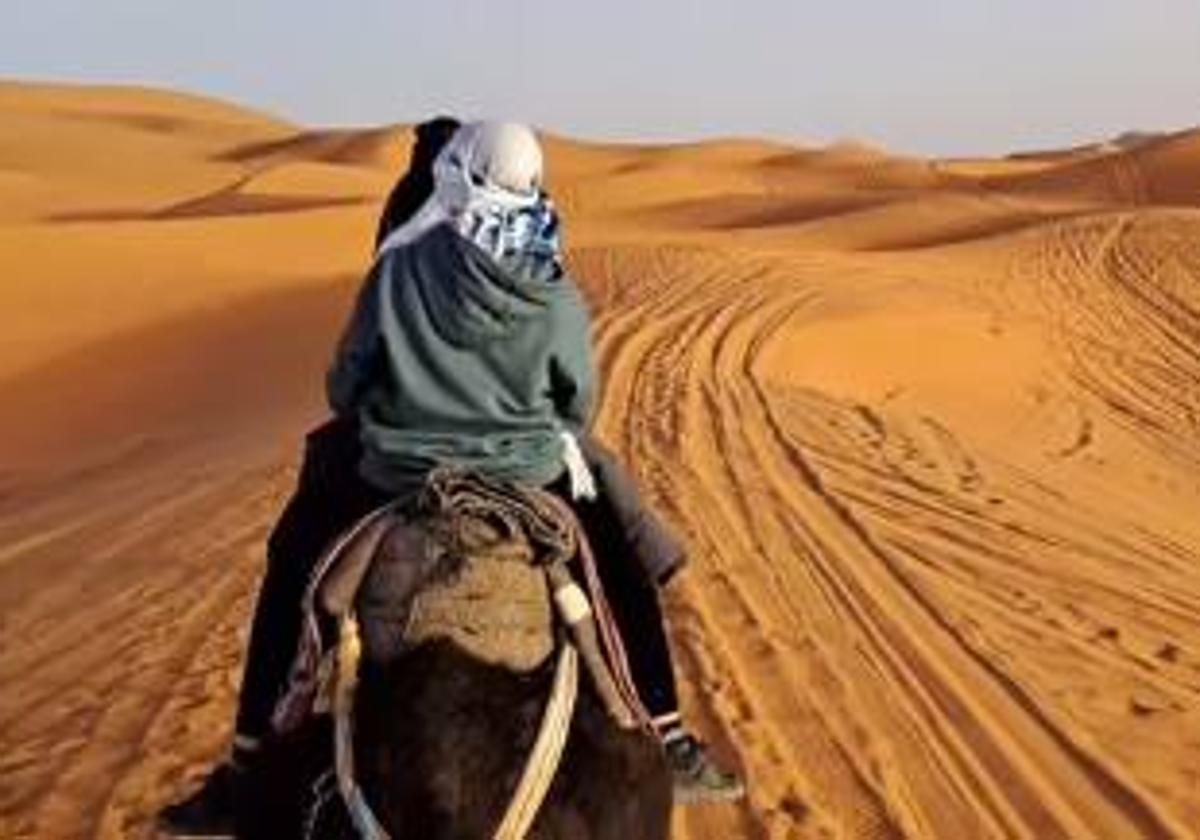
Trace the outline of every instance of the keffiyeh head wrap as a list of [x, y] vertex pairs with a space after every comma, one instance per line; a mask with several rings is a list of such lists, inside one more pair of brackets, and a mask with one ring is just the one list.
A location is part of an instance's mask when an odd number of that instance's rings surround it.
[[458, 233], [498, 260], [523, 255], [557, 260], [560, 254], [559, 221], [550, 199], [540, 188], [542, 173], [542, 153], [532, 132], [527, 127], [501, 123], [475, 122], [462, 126], [434, 163], [434, 198], [441, 206]]
[[434, 194], [409, 223], [394, 231], [380, 247], [380, 252], [409, 243], [434, 226], [448, 222], [460, 234], [497, 260], [524, 256], [558, 262], [561, 252], [559, 216], [547, 194], [541, 189], [542, 155], [533, 132], [524, 126], [508, 123], [474, 122], [461, 126], [433, 163]]

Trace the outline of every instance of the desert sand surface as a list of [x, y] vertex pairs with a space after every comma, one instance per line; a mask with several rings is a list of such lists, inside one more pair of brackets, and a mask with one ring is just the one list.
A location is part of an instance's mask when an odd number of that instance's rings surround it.
[[[806, 148], [741, 140], [661, 147], [548, 141], [552, 186], [566, 217], [571, 263], [592, 304], [605, 385], [599, 432], [627, 457], [653, 501], [687, 538], [694, 564], [667, 596], [688, 711], [700, 730], [747, 773], [748, 801], [678, 812], [677, 838], [1038, 838], [1200, 838], [1200, 132], [1005, 159], [926, 161], [855, 143]], [[292, 484], [305, 430], [322, 418], [321, 376], [366, 263], [380, 201], [408, 155], [406, 130], [313, 131], [225, 104], [157, 91], [2, 83], [0, 96], [0, 838], [151, 838], [150, 815], [189, 787], [224, 750], [265, 537]]]

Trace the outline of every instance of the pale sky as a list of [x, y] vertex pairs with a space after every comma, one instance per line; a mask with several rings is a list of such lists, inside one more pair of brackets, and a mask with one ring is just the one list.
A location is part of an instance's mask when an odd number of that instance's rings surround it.
[[435, 113], [513, 118], [586, 139], [663, 140], [720, 136], [771, 137], [805, 144], [855, 137], [906, 152], [932, 154], [996, 153], [1103, 139], [1130, 129], [1161, 130], [1200, 125], [1200, 0], [785, 0], [147, 0], [0, 0], [0, 77], [146, 84], [186, 90], [251, 105], [305, 124], [365, 125], [419, 120]]

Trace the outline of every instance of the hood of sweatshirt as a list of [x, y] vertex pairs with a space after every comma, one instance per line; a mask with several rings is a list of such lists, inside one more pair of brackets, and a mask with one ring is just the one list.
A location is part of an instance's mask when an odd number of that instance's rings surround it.
[[410, 269], [430, 321], [444, 340], [455, 346], [475, 347], [515, 334], [529, 320], [541, 316], [555, 296], [570, 293], [562, 279], [562, 271], [558, 261], [531, 252], [496, 259], [474, 243], [461, 236], [448, 225], [438, 225], [413, 245], [396, 252], [396, 259], [411, 259]]

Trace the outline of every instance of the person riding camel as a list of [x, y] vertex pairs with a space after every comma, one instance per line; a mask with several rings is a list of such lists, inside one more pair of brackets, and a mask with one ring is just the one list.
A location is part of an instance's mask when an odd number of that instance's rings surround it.
[[704, 745], [681, 724], [673, 665], [657, 590], [684, 562], [684, 550], [644, 503], [624, 466], [589, 434], [596, 390], [589, 318], [581, 294], [561, 264], [560, 219], [543, 186], [543, 155], [535, 134], [522, 124], [481, 122], [461, 125], [448, 120], [419, 132], [409, 173], [392, 194], [380, 224], [377, 255], [340, 341], [325, 383], [334, 418], [309, 435], [298, 485], [268, 541], [268, 566], [254, 614], [231, 753], [194, 794], [160, 813], [159, 828], [180, 837], [229, 837], [260, 753], [270, 744], [272, 712], [285, 684], [298, 637], [301, 595], [326, 544], [360, 518], [395, 497], [417, 490], [432, 470], [448, 464], [470, 469], [485, 477], [546, 488], [570, 503], [595, 550], [600, 578], [626, 645], [635, 686], [660, 735], [680, 801], [735, 798], [744, 792], [738, 777], [716, 765]]

